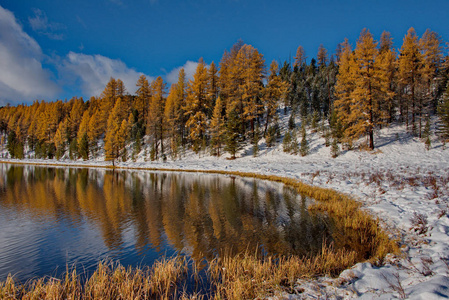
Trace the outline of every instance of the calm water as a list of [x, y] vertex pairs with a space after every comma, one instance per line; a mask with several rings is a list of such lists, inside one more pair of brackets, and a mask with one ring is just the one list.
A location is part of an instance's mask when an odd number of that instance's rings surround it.
[[281, 184], [253, 179], [219, 175], [183, 173], [168, 173], [137, 171], [119, 171], [73, 168], [51, 168], [0, 164], [0, 280], [4, 280], [9, 273], [14, 274], [19, 280], [26, 280], [36, 276], [50, 275], [57, 276], [64, 272], [67, 264], [80, 266], [87, 271], [93, 271], [99, 260], [110, 258], [126, 265], [151, 265], [159, 256], [180, 253], [201, 261], [218, 255], [239, 253], [247, 250], [273, 254], [293, 254], [304, 255], [314, 253], [320, 249], [324, 239], [328, 243], [333, 240], [331, 220], [323, 215], [311, 214], [306, 210], [311, 201]]

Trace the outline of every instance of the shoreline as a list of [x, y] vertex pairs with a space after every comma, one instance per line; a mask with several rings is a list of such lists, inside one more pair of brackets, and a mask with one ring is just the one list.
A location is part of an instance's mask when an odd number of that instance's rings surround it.
[[[328, 158], [329, 148], [321, 148], [305, 157], [290, 156], [277, 149], [263, 152], [257, 157], [245, 156], [232, 160], [207, 156], [198, 159], [198, 155], [188, 154], [180, 160], [161, 162], [147, 162], [142, 159], [132, 162], [121, 162], [116, 164], [115, 168], [132, 170], [201, 172], [222, 174], [236, 172], [249, 173], [254, 170], [261, 176], [280, 176], [325, 189], [331, 189], [355, 199], [361, 205], [361, 209], [369, 213], [374, 219], [378, 218], [386, 231], [399, 237], [403, 246], [401, 255], [387, 255], [383, 267], [376, 267], [369, 263], [359, 263], [346, 270], [337, 278], [321, 277], [313, 280], [299, 279], [296, 286], [305, 292], [295, 297], [321, 297], [327, 295], [333, 295], [347, 299], [359, 298], [363, 299], [400, 297], [397, 286], [401, 286], [408, 297], [421, 299], [425, 295], [437, 296], [449, 294], [445, 287], [449, 285], [449, 267], [446, 263], [446, 258], [449, 251], [449, 215], [449, 185], [446, 181], [449, 177], [449, 149], [436, 148], [426, 152], [422, 143], [414, 139], [386, 143], [374, 152], [353, 151], [345, 152], [335, 159]], [[61, 167], [80, 167], [112, 169], [111, 162], [101, 161], [101, 157], [96, 160], [72, 162], [51, 160], [24, 160], [0, 159], [0, 163], [41, 165]], [[416, 212], [427, 216], [429, 232], [422, 236], [414, 230], [410, 220]], [[431, 275], [424, 276], [422, 271], [426, 267], [431, 269]], [[429, 183], [430, 179], [436, 180], [435, 191]], [[293, 295], [282, 294], [277, 298], [290, 297]], [[431, 265], [424, 263], [426, 259], [432, 259]], [[386, 135], [394, 135], [394, 130], [389, 130]], [[316, 144], [321, 141], [312, 141], [311, 148]], [[430, 199], [432, 193], [436, 194], [436, 198]]]

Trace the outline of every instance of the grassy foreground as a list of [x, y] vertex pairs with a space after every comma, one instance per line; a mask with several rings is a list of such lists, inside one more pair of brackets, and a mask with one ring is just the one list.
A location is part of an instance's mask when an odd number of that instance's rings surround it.
[[[385, 254], [398, 251], [397, 243], [389, 238], [387, 233], [381, 229], [379, 222], [360, 209], [360, 204], [351, 198], [333, 190], [310, 186], [294, 179], [253, 173], [218, 171], [200, 171], [204, 173], [215, 173], [255, 178], [280, 182], [296, 189], [299, 192], [318, 201], [308, 208], [312, 211], [326, 212], [335, 220], [336, 232], [342, 232], [341, 238], [336, 237], [334, 242], [336, 250], [331, 246], [323, 246], [320, 253], [313, 257], [291, 257], [261, 256], [257, 254], [247, 253], [232, 257], [218, 257], [210, 262], [205, 276], [210, 283], [212, 294], [203, 295], [187, 290], [184, 283], [188, 281], [201, 281], [199, 271], [182, 257], [158, 260], [151, 268], [126, 268], [118, 264], [100, 262], [95, 272], [88, 279], [77, 273], [76, 269], [68, 270], [63, 278], [40, 278], [21, 284], [9, 276], [6, 281], [0, 283], [0, 299], [197, 299], [201, 298], [226, 299], [249, 299], [266, 296], [281, 290], [291, 290], [297, 278], [309, 278], [322, 275], [336, 276], [342, 271], [362, 260], [368, 260], [376, 264], [381, 264]], [[195, 170], [156, 169], [157, 171], [169, 171], [200, 172]], [[148, 168], [130, 168], [142, 170], [156, 170]]]

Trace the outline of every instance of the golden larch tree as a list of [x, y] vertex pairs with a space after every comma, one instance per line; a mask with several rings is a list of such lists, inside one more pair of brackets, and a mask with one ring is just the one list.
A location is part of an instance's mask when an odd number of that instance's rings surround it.
[[187, 95], [185, 108], [184, 108], [187, 119], [186, 125], [189, 129], [189, 137], [192, 143], [194, 152], [199, 151], [206, 134], [208, 123], [207, 114], [211, 109], [209, 101], [207, 101], [207, 91], [208, 75], [207, 68], [203, 60], [200, 59], [193, 78], [188, 85]]
[[404, 37], [402, 46], [400, 52], [398, 63], [398, 70], [399, 80], [403, 93], [407, 100], [405, 104], [405, 113], [407, 128], [409, 123], [409, 109], [411, 106], [411, 114], [412, 130], [415, 134], [417, 130], [416, 123], [416, 117], [418, 113], [419, 104], [421, 99], [418, 94], [419, 87], [422, 81], [423, 69], [422, 57], [416, 33], [413, 27], [408, 30], [406, 37]]

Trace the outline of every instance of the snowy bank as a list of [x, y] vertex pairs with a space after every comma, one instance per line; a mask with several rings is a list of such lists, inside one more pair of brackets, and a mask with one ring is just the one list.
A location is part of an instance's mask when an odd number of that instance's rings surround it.
[[[363, 204], [363, 208], [382, 221], [383, 226], [393, 235], [400, 240], [402, 252], [399, 256], [389, 255], [382, 267], [375, 267], [368, 263], [360, 263], [345, 271], [337, 279], [321, 278], [311, 281], [299, 280], [293, 295], [282, 294], [277, 297], [315, 299], [324, 297], [343, 299], [370, 299], [374, 298], [385, 299], [397, 298], [426, 299], [449, 298], [449, 150], [435, 140], [428, 152], [423, 142], [406, 134], [403, 127], [384, 128], [376, 138], [376, 149], [370, 152], [354, 150], [344, 151], [335, 159], [331, 158], [330, 147], [324, 147], [324, 139], [317, 134], [309, 134], [310, 154], [304, 157], [290, 155], [283, 152], [281, 144], [270, 150], [261, 145], [258, 157], [253, 157], [249, 148], [243, 150], [237, 160], [230, 160], [225, 156], [219, 158], [206, 155], [200, 155], [189, 152], [180, 159], [154, 162], [148, 161], [141, 155], [134, 161], [116, 162], [116, 166], [124, 167], [199, 170], [219, 170], [249, 172], [294, 178], [313, 185], [333, 189], [352, 196]], [[51, 160], [24, 160], [0, 159], [0, 161], [48, 164], [70, 164], [82, 166], [110, 166], [112, 162], [105, 162], [101, 155], [97, 158], [89, 161]]]

